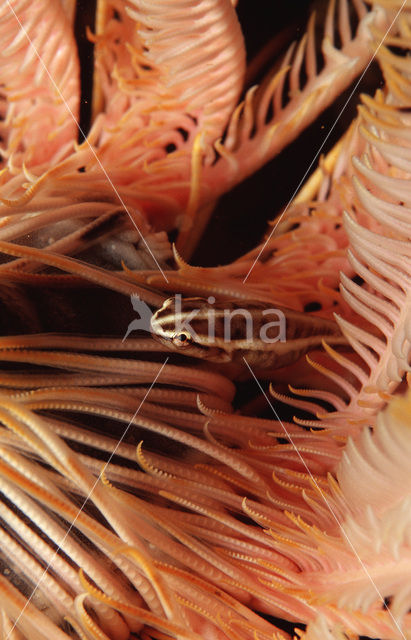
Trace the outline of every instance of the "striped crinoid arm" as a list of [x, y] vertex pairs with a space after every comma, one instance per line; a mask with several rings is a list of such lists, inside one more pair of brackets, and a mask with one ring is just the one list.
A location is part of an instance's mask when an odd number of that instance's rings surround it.
[[[28, 56], [28, 39], [5, 4], [3, 11], [5, 30], [13, 19], [17, 27], [15, 43], [6, 32], [4, 57], [10, 53], [11, 64], [4, 68], [11, 76], [6, 88], [13, 100], [11, 109], [17, 109], [19, 93], [35, 95], [36, 101], [24, 104], [25, 113], [12, 121], [5, 102], [3, 111], [15, 141], [12, 151], [24, 153], [24, 171], [19, 171], [21, 163], [15, 152], [9, 161], [10, 172], [3, 175], [1, 214], [11, 216], [6, 233], [8, 239], [30, 234], [30, 241], [40, 247], [57, 238], [52, 249], [66, 254], [81, 248], [77, 238], [83, 222], [107, 214], [110, 218], [114, 207], [119, 209], [118, 223], [109, 231], [110, 241], [106, 248], [120, 244], [138, 263], [139, 259], [132, 247], [135, 238], [126, 247], [118, 233], [126, 226], [134, 226], [138, 235], [147, 235], [147, 218], [160, 229], [177, 227], [190, 201], [196, 202], [198, 166], [209, 148], [214, 156], [212, 142], [220, 136], [241, 92], [245, 67], [245, 56], [241, 30], [231, 1], [208, 0], [201, 3], [107, 3], [99, 8], [96, 39], [97, 76], [100, 80], [100, 92], [96, 89], [98, 109], [105, 109], [95, 119], [87, 140], [62, 161], [28, 171], [26, 167], [47, 159], [44, 138], [49, 130], [53, 133], [53, 150], [67, 151], [56, 132], [66, 122], [75, 127], [72, 116], [77, 117], [78, 79], [77, 59], [66, 59], [75, 46], [70, 24], [57, 0], [49, 13], [54, 35], [45, 42], [51, 27], [39, 29], [40, 16], [47, 11], [40, 2], [37, 14], [31, 14], [28, 35], [39, 54], [45, 56], [41, 62], [34, 53], [23, 67], [24, 75], [15, 68], [22, 55]], [[21, 130], [36, 136], [36, 160], [31, 161], [25, 145], [20, 149]], [[23, 22], [29, 19], [28, 8], [22, 1], [18, 7]], [[70, 48], [59, 34], [59, 23], [63, 23]], [[70, 200], [79, 205], [74, 215], [70, 209]], [[60, 95], [53, 82], [60, 88], [60, 79], [66, 82]], [[38, 113], [33, 111], [42, 100], [45, 105]], [[26, 212], [38, 214], [28, 222]], [[52, 112], [57, 106], [59, 110], [55, 119]], [[70, 128], [72, 146], [75, 131]]]
[[[0, 583], [2, 610], [24, 637], [37, 639], [54, 636], [63, 639], [74, 631], [62, 619], [67, 619], [80, 636], [124, 640], [145, 625], [171, 636], [199, 640], [205, 627], [219, 630], [220, 636], [233, 625], [248, 625], [267, 633], [276, 629], [238, 602], [223, 589], [222, 583], [227, 575], [235, 582], [245, 583], [246, 576], [225, 558], [197, 540], [198, 536], [177, 519], [172, 525], [168, 512], [163, 513], [159, 492], [171, 489], [174, 470], [172, 459], [158, 480], [136, 469], [136, 442], [140, 428], [154, 431], [157, 435], [203, 451], [233, 467], [233, 475], [249, 474], [251, 470], [231, 453], [181, 430], [182, 425], [198, 423], [195, 406], [194, 378], [201, 379], [198, 389], [211, 390], [213, 384], [218, 395], [230, 398], [234, 388], [230, 382], [212, 374], [184, 370], [187, 389], [179, 389], [175, 367], [162, 370], [165, 375], [154, 392], [154, 403], [144, 401], [150, 393], [150, 383], [160, 368], [158, 364], [145, 362], [143, 377], [132, 375], [129, 380], [110, 374], [101, 380], [104, 390], [82, 388], [73, 380], [75, 387], [57, 388], [54, 380], [43, 378], [44, 389], [35, 398], [24, 392], [2, 394], [0, 417], [1, 558], [11, 569]], [[225, 495], [230, 504], [236, 500], [238, 510], [242, 500], [223, 490], [225, 482], [192, 470], [190, 464], [174, 463], [174, 467], [186, 469], [180, 482], [184, 498], [188, 500], [201, 479], [208, 484], [203, 501], [208, 506], [216, 501], [212, 491]], [[83, 413], [110, 424], [111, 435], [91, 434], [75, 425]], [[155, 464], [145, 446], [140, 457], [151, 472]], [[74, 379], [81, 368], [80, 361], [74, 357]], [[37, 581], [38, 587], [30, 606], [27, 601]], [[135, 385], [135, 390], [119, 389], [124, 382]], [[136, 496], [148, 493], [153, 498], [146, 502]], [[110, 464], [102, 474], [102, 460], [109, 460]], [[87, 382], [98, 383], [94, 372]], [[17, 587], [12, 585], [15, 574], [19, 577]], [[123, 488], [116, 488], [109, 483], [112, 479]], [[110, 383], [120, 385], [115, 389], [106, 389]], [[101, 365], [92, 359], [86, 366]], [[118, 370], [123, 370], [124, 361], [118, 361]], [[40, 611], [47, 606], [48, 610], [47, 617]], [[84, 449], [82, 455], [75, 450], [80, 446]], [[81, 597], [88, 593], [84, 607]], [[73, 411], [78, 418], [71, 424]]]
[[[361, 158], [353, 158], [354, 174], [351, 179], [356, 198], [349, 210], [344, 213], [344, 226], [349, 242], [347, 256], [353, 271], [353, 277], [341, 272], [341, 294], [351, 310], [357, 315], [357, 320], [348, 321], [342, 314], [337, 319], [343, 332], [359, 357], [356, 362], [327, 348], [338, 370], [332, 367], [328, 370], [316, 365], [321, 370], [343, 390], [348, 405], [341, 411], [340, 407], [333, 413], [323, 414], [321, 424], [348, 433], [363, 421], [372, 420], [378, 410], [401, 382], [409, 368], [411, 352], [409, 331], [411, 312], [411, 266], [410, 239], [411, 193], [410, 188], [411, 160], [409, 134], [410, 118], [404, 97], [410, 92], [406, 74], [403, 69], [406, 58], [383, 50], [381, 54], [383, 62], [390, 61], [383, 68], [387, 75], [387, 85], [394, 82], [396, 94], [377, 92], [374, 99], [365, 97], [360, 112], [359, 132], [366, 144]], [[321, 398], [321, 391], [312, 393], [313, 397]]]
[[96, 68], [93, 95], [93, 122], [87, 141], [96, 152], [84, 164], [88, 177], [96, 180], [95, 190], [106, 189], [109, 181], [111, 190], [117, 190], [127, 207], [137, 208], [158, 229], [170, 229], [190, 224], [197, 207], [200, 191], [207, 190], [206, 201], [215, 200], [208, 187], [200, 182], [199, 170], [203, 161], [211, 162], [215, 156], [213, 144], [222, 134], [242, 90], [245, 71], [245, 51], [241, 29], [231, 0], [204, 0], [200, 2], [176, 0], [172, 2], [99, 2], [97, 8], [95, 34], [90, 36], [95, 43]]
[[410, 508], [409, 458], [411, 447], [410, 412], [411, 397], [409, 389], [405, 397], [396, 397], [378, 415], [373, 429], [366, 427], [355, 440], [349, 439], [334, 477], [328, 477], [328, 488], [322, 490], [311, 504], [315, 511], [319, 509], [328, 514], [328, 521], [321, 530], [290, 514], [290, 525], [282, 537], [273, 530], [274, 548], [286, 554], [287, 543], [299, 540], [300, 546], [289, 544], [289, 552], [296, 562], [305, 556], [308, 549], [316, 551], [317, 565], [295, 576], [285, 591], [299, 598], [306, 599], [324, 622], [317, 629], [343, 625], [348, 631], [371, 637], [403, 638], [408, 636], [411, 628], [409, 579], [411, 558], [411, 549], [409, 532]]
[[[37, 638], [32, 628], [40, 617], [37, 607], [45, 602], [59, 627], [64, 614], [74, 629], [90, 632], [90, 637], [124, 640], [144, 626], [170, 636], [194, 640], [211, 635], [223, 640], [238, 636], [247, 640], [256, 636], [271, 638], [278, 630], [245, 606], [253, 594], [265, 602], [270, 611], [285, 599], [271, 594], [271, 587], [261, 582], [260, 577], [269, 579], [269, 568], [259, 566], [257, 557], [291, 572], [295, 565], [271, 549], [266, 534], [249, 521], [245, 522], [235, 516], [241, 512], [242, 498], [252, 482], [254, 494], [267, 504], [265, 487], [259, 476], [269, 478], [272, 469], [250, 464], [245, 454], [216, 441], [215, 435], [229, 437], [227, 426], [230, 416], [208, 408], [215, 398], [223, 408], [233, 391], [232, 384], [217, 374], [183, 369], [187, 388], [179, 388], [177, 367], [164, 366], [154, 390], [147, 385], [160, 365], [146, 362], [139, 375], [133, 361], [134, 381], [125, 379], [125, 360], [117, 360], [117, 379], [109, 357], [104, 364], [107, 374], [101, 374], [101, 359], [57, 356], [48, 359], [51, 344], [40, 336], [4, 339], [2, 357], [40, 363], [39, 355], [16, 347], [48, 345], [43, 355], [54, 368], [54, 380], [33, 378], [30, 386], [29, 369], [14, 382], [30, 389], [37, 380], [39, 392], [11, 391], [12, 378], [1, 380], [9, 386], [2, 398], [0, 417], [0, 487], [5, 499], [0, 501], [0, 538], [8, 543], [4, 521], [19, 541], [1, 551], [21, 578], [17, 590], [6, 577], [1, 583], [3, 608], [24, 637]], [[237, 432], [252, 437], [255, 443], [267, 443], [271, 420], [255, 426], [252, 419], [238, 417]], [[30, 581], [38, 577], [40, 563], [50, 562], [28, 614], [19, 619], [18, 614], [30, 592]], [[86, 340], [54, 336], [53, 347], [80, 348]], [[268, 506], [249, 498], [246, 509], [256, 517], [267, 518]], [[208, 415], [200, 415], [193, 404], [196, 395], [189, 384], [201, 390], [202, 408]], [[92, 432], [79, 426], [85, 413], [97, 428]], [[120, 348], [111, 341], [97, 341], [96, 350]], [[62, 386], [56, 387], [59, 366], [73, 375], [72, 381], [63, 373]], [[270, 523], [287, 521], [279, 511], [271, 509]], [[167, 440], [162, 454], [157, 440], [150, 440], [150, 432]], [[203, 426], [212, 418], [213, 425], [206, 429], [208, 441], [200, 437]], [[172, 447], [173, 440], [192, 452], [184, 454]], [[6, 500], [16, 503], [16, 514], [9, 513]], [[25, 544], [26, 554], [19, 557], [19, 546]], [[61, 547], [53, 558], [53, 542]], [[92, 374], [87, 382], [83, 366]], [[105, 433], [96, 426], [103, 419]], [[136, 469], [135, 458], [146, 473]], [[136, 450], [134, 443], [144, 438]], [[110, 462], [102, 471], [105, 459]]]
[[354, 204], [356, 196], [351, 180], [354, 170], [351, 160], [352, 156], [364, 152], [366, 142], [359, 132], [359, 119], [357, 118], [343, 137], [327, 155], [290, 205], [270, 225], [265, 238], [260, 244], [230, 264], [216, 267], [195, 267], [188, 264], [173, 246], [173, 251], [177, 270], [166, 271], [168, 282], [153, 270], [133, 275], [136, 281], [171, 291], [179, 291], [187, 295], [213, 295], [219, 298], [260, 301], [277, 304], [301, 311], [305, 310], [323, 316], [332, 318], [335, 312], [347, 314], [350, 310], [339, 293], [339, 272], [343, 271], [350, 277], [354, 276], [354, 271], [347, 258], [348, 237], [343, 227], [343, 212]]
[[[69, 626], [64, 624], [63, 617], [71, 620], [71, 624], [81, 627], [81, 616], [76, 615], [76, 599], [83, 591], [78, 575], [79, 566], [104, 590], [140, 605], [142, 601], [127, 578], [110, 578], [108, 550], [117, 547], [122, 541], [81, 510], [71, 494], [77, 492], [75, 478], [86, 478], [80, 462], [76, 464], [74, 452], [70, 453], [63, 441], [55, 437], [43, 420], [6, 396], [2, 396], [4, 401], [1, 414], [0, 481], [2, 497], [0, 507], [2, 521], [1, 534], [2, 541], [1, 550], [2, 562], [6, 561], [11, 569], [2, 576], [1, 591], [2, 612], [10, 619], [10, 628], [21, 637], [40, 639], [47, 637], [67, 638], [71, 636]], [[111, 624], [119, 630], [112, 638], [126, 638], [129, 631], [119, 615], [97, 607], [94, 624], [108, 632]], [[71, 478], [64, 484], [61, 463], [53, 464], [53, 450], [64, 458], [68, 453]], [[80, 530], [89, 538], [87, 549], [76, 533]], [[52, 462], [47, 472], [40, 460]], [[24, 457], [18, 452], [22, 445], [25, 452]], [[105, 557], [104, 567], [98, 564]], [[12, 578], [19, 575], [17, 582]]]
[[[299, 135], [364, 69], [372, 56], [372, 35], [369, 27], [376, 21], [382, 30], [386, 27], [387, 21], [385, 13], [379, 9], [368, 12], [362, 0], [332, 0], [328, 5], [321, 45], [321, 54], [317, 52], [315, 17], [314, 13], [309, 22], [307, 31], [299, 43], [294, 43], [283, 58], [261, 84], [251, 87], [233, 113], [223, 137], [215, 142], [217, 161], [210, 166], [202, 166], [201, 171], [202, 182], [217, 196], [227, 191], [250, 175], [271, 159]], [[202, 210], [199, 214], [196, 226], [179, 236], [177, 246], [185, 255], [189, 255], [211, 211]], [[203, 188], [199, 194], [197, 206], [201, 210], [207, 203], [207, 190]], [[342, 43], [339, 48], [336, 43], [337, 39]]]
[[[22, 165], [24, 159], [25, 166], [42, 165], [46, 162], [55, 162], [70, 151], [77, 136], [77, 122], [79, 103], [79, 65], [71, 24], [59, 0], [51, 2], [41, 0], [34, 5], [26, 0], [15, 0], [2, 3], [0, 11], [0, 38], [2, 51], [0, 101], [1, 116], [0, 131], [2, 139], [2, 156], [11, 163], [11, 172]], [[6, 172], [2, 177], [2, 183], [10, 176]]]
[[[131, 135], [135, 136], [138, 150], [149, 144], [152, 148], [151, 155], [145, 150], [148, 163], [172, 154], [165, 148], [171, 144], [175, 150], [192, 147], [196, 135], [201, 134], [201, 151], [208, 154], [207, 149], [222, 133], [240, 95], [245, 72], [245, 51], [241, 29], [231, 0], [218, 0], [158, 2], [129, 0], [123, 4], [106, 2], [100, 3], [97, 18], [97, 77], [99, 101], [106, 109], [105, 119], [109, 130], [105, 137], [126, 141]], [[122, 134], [118, 129], [119, 124], [125, 125]]]
[[[227, 188], [240, 181], [270, 159], [299, 134], [365, 67], [372, 56], [370, 27], [376, 21], [382, 29], [386, 26], [386, 17], [383, 12], [373, 11], [368, 13], [363, 1], [334, 0], [328, 5], [321, 45], [322, 60], [319, 64], [316, 59], [315, 14], [311, 17], [306, 33], [299, 43], [292, 45], [277, 71], [266, 79], [260, 86], [251, 88], [243, 101], [233, 114], [224, 141], [217, 143], [216, 147], [221, 156], [216, 164], [206, 171], [207, 179], [219, 186], [222, 176]], [[336, 44], [337, 32], [341, 43], [340, 48]], [[356, 28], [349, 21], [356, 20]]]

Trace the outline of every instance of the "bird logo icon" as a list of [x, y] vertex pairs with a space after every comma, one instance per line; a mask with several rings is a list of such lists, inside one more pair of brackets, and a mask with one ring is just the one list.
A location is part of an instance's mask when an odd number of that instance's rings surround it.
[[131, 303], [134, 310], [138, 313], [140, 317], [131, 321], [128, 327], [125, 335], [122, 341], [124, 342], [129, 335], [132, 331], [141, 330], [148, 332], [151, 332], [150, 325], [151, 318], [153, 314], [149, 306], [143, 301], [140, 298], [137, 294], [131, 294]]

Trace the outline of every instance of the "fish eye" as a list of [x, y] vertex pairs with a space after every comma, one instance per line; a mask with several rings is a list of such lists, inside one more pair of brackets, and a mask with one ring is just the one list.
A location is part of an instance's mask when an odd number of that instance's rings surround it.
[[183, 347], [189, 345], [192, 341], [192, 337], [190, 333], [186, 331], [181, 331], [173, 336], [172, 340], [173, 344], [179, 347]]

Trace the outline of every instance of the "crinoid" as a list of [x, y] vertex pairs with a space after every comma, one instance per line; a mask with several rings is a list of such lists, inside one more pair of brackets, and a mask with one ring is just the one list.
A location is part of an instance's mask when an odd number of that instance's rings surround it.
[[[411, 6], [398, 0], [331, 2], [325, 13], [321, 50], [316, 49], [313, 17], [301, 42], [292, 46], [260, 86], [247, 89], [238, 107], [245, 70], [243, 41], [234, 6], [229, 0], [109, 2], [99, 7], [93, 39], [96, 53], [92, 125], [86, 141], [76, 144], [77, 132], [67, 108], [78, 117], [77, 60], [72, 33], [73, 7], [56, 1], [30, 4], [22, 0], [1, 5], [0, 26], [3, 50], [1, 97], [3, 159], [0, 240], [4, 336], [0, 338], [0, 486], [1, 632], [3, 638], [125, 640], [129, 638], [249, 640], [290, 637], [290, 628], [307, 640], [363, 636], [392, 639], [410, 637], [410, 395], [403, 393], [410, 361], [410, 62]], [[271, 398], [246, 361], [243, 366], [266, 404], [270, 417], [254, 417], [237, 410], [236, 386], [224, 369], [193, 358], [176, 357], [147, 335], [125, 335], [127, 322], [109, 339], [105, 321], [125, 296], [155, 308], [174, 292], [282, 304], [299, 311], [336, 319], [351, 348], [341, 353], [327, 346], [272, 376]], [[362, 96], [357, 117], [256, 248], [221, 268], [194, 267], [186, 262], [218, 197], [267, 161], [303, 129], [363, 70], [374, 56], [384, 80], [373, 96]], [[77, 320], [75, 327], [48, 320], [36, 307], [54, 292], [57, 307]], [[80, 335], [99, 294], [103, 300], [92, 337]], [[292, 423], [280, 420], [277, 399], [303, 411]], [[178, 233], [175, 269], [166, 232]]]

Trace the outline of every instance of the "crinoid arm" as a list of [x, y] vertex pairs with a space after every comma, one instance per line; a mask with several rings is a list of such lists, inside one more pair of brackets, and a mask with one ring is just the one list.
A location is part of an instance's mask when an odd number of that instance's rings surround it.
[[0, 10], [0, 36], [2, 44], [2, 76], [0, 92], [1, 117], [0, 130], [2, 142], [1, 157], [8, 159], [12, 158], [11, 167], [32, 167], [46, 163], [54, 163], [70, 152], [77, 138], [77, 122], [79, 106], [79, 63], [70, 22], [60, 2], [48, 2], [41, 0], [33, 7], [32, 3], [24, 0], [4, 2]]
[[[330, 185], [323, 196], [319, 179], [317, 200], [299, 203], [301, 227], [316, 225], [315, 212], [321, 210], [339, 225], [348, 242], [340, 276], [340, 295], [334, 300], [338, 303], [337, 321], [356, 354], [355, 359], [326, 347], [331, 359], [328, 366], [324, 361], [313, 363], [316, 369], [326, 375], [331, 383], [340, 387], [346, 406], [343, 410], [337, 397], [332, 403], [339, 410], [322, 413], [320, 420], [304, 423], [326, 427], [347, 435], [361, 428], [366, 420], [371, 420], [408, 373], [411, 354], [409, 337], [411, 280], [410, 225], [409, 136], [400, 133], [409, 129], [409, 83], [404, 56], [384, 48], [376, 55], [386, 78], [386, 90], [377, 92], [373, 98], [365, 96], [350, 135], [339, 148], [333, 167], [324, 171], [324, 183]], [[311, 394], [314, 399], [321, 399], [323, 391], [303, 392], [304, 399]], [[281, 235], [270, 238], [268, 251], [281, 241]], [[297, 243], [295, 249], [290, 246], [286, 255], [291, 256], [300, 249]], [[267, 261], [274, 265], [278, 259], [278, 253]], [[406, 50], [409, 42], [405, 37], [401, 44]], [[400, 40], [395, 39], [395, 46], [399, 48]], [[409, 14], [405, 13], [403, 19], [409, 21]], [[350, 158], [353, 148], [357, 156]], [[338, 197], [344, 193], [343, 203]]]
[[[383, 29], [387, 22], [384, 12], [375, 10], [368, 13], [364, 2], [341, 1], [329, 3], [321, 45], [322, 59], [320, 68], [316, 61], [315, 16], [311, 16], [306, 33], [299, 43], [292, 45], [278, 69], [270, 75], [258, 86], [251, 87], [243, 100], [233, 113], [223, 139], [217, 141], [215, 145], [218, 156], [216, 163], [202, 168], [203, 179], [212, 189], [214, 194], [223, 193], [258, 169], [298, 136], [335, 98], [345, 88], [361, 73], [373, 55], [371, 44], [372, 40], [371, 26], [376, 23]], [[190, 241], [184, 233], [178, 244], [178, 248], [189, 253]], [[357, 27], [351, 27], [349, 17], [350, 10], [355, 16]], [[336, 47], [336, 32], [341, 40], [341, 48]]]

